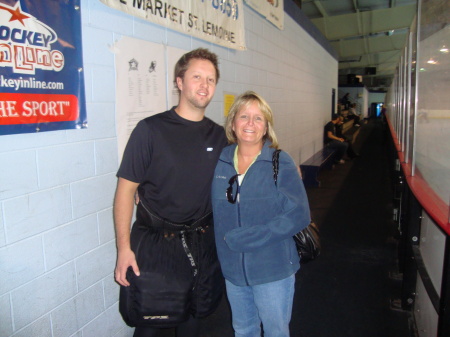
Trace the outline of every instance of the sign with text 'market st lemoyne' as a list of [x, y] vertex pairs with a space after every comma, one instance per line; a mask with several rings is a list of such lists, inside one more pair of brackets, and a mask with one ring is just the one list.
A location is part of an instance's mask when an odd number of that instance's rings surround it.
[[81, 24], [79, 0], [59, 1], [38, 1], [28, 0], [12, 1], [0, 0], [0, 135], [37, 132], [67, 129], [83, 128], [87, 126], [84, 91], [81, 40]]
[[193, 0], [189, 1], [183, 0], [100, 0], [104, 4], [132, 15], [149, 21], [219, 45], [235, 49], [241, 50], [245, 49], [244, 13], [242, 0]]

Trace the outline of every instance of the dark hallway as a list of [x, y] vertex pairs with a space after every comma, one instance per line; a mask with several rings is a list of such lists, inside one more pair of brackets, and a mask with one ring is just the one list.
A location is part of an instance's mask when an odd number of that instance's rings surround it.
[[390, 174], [384, 128], [380, 121], [374, 120], [362, 127], [356, 143], [361, 156], [343, 165], [338, 165], [332, 170], [321, 172], [321, 187], [307, 189], [313, 217], [321, 228], [322, 254], [318, 260], [303, 266], [297, 277], [297, 288], [291, 330], [293, 336], [336, 337], [410, 337], [408, 313], [391, 309], [391, 300], [399, 296], [401, 282], [390, 276], [396, 275], [397, 250], [396, 241], [393, 237], [396, 230], [392, 218], [392, 204], [393, 196], [390, 181]]

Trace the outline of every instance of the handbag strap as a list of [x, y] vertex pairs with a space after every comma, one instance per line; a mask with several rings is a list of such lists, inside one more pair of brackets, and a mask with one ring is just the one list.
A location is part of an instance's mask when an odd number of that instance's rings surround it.
[[[282, 150], [280, 149], [278, 149], [273, 152], [272, 160], [273, 170], [273, 176], [275, 184], [276, 186], [277, 184], [277, 180], [279, 168], [279, 154]], [[312, 223], [312, 220], [311, 221]]]
[[273, 152], [272, 160], [273, 170], [273, 176], [275, 184], [276, 186], [277, 184], [277, 180], [279, 168], [279, 154], [281, 151], [282, 150], [278, 149]]

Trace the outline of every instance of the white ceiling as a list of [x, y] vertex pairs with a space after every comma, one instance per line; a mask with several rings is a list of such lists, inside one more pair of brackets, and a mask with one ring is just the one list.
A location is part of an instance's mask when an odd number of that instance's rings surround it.
[[[407, 40], [409, 30], [416, 14], [417, 0], [292, 0], [298, 4], [303, 12], [330, 42], [339, 55], [339, 68], [340, 82], [346, 81], [347, 74], [363, 75], [363, 82], [370, 90], [385, 90], [389, 87]], [[376, 74], [372, 75], [367, 74], [366, 68], [376, 68]]]

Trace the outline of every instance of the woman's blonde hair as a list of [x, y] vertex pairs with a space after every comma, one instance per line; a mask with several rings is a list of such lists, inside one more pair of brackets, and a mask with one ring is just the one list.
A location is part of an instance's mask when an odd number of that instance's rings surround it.
[[247, 91], [242, 94], [238, 96], [232, 105], [228, 114], [227, 119], [225, 125], [225, 130], [227, 138], [230, 144], [237, 143], [237, 138], [235, 133], [232, 128], [237, 113], [243, 109], [246, 108], [254, 102], [256, 102], [266, 121], [267, 132], [263, 137], [263, 142], [267, 139], [272, 143], [270, 147], [278, 149], [278, 143], [276, 135], [273, 128], [273, 113], [271, 109], [266, 100], [256, 93], [252, 91]]

